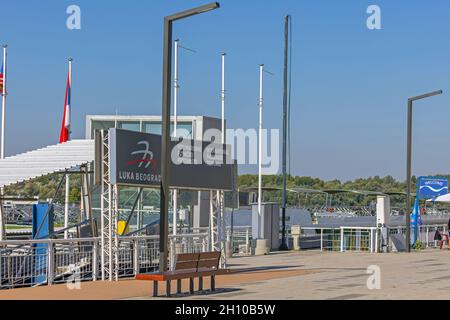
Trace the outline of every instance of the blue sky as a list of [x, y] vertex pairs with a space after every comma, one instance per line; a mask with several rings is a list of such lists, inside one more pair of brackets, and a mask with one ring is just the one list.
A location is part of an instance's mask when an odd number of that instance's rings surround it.
[[[448, 137], [448, 124], [450, 117], [450, 43], [447, 39], [450, 28], [450, 3], [445, 0], [374, 0], [370, 1], [360, 0], [223, 0], [219, 10], [176, 23], [173, 34], [185, 46], [195, 49], [197, 54], [180, 52], [180, 113], [220, 116], [220, 54], [227, 51], [228, 126], [235, 128], [257, 128], [258, 65], [263, 62], [274, 75], [266, 77], [265, 128], [281, 128], [282, 106], [283, 18], [289, 12], [293, 19], [292, 173], [330, 179], [349, 179], [387, 174], [403, 179], [405, 174], [406, 126], [406, 101], [407, 97], [438, 89], [444, 90], [444, 95], [416, 103], [414, 118], [414, 173], [418, 175], [450, 172], [450, 144]], [[74, 138], [84, 138], [85, 114], [92, 114], [136, 114], [159, 114], [161, 109], [162, 16], [209, 2], [196, 0], [108, 1], [71, 0], [5, 1], [1, 3], [0, 42], [9, 44], [9, 88], [7, 119], [7, 154], [11, 155], [57, 142], [62, 116], [68, 56], [74, 58], [72, 127]], [[66, 28], [66, 7], [72, 4], [80, 5], [82, 13], [82, 30], [71, 31]], [[380, 5], [382, 12], [382, 30], [369, 31], [366, 26], [367, 8], [371, 4]]]

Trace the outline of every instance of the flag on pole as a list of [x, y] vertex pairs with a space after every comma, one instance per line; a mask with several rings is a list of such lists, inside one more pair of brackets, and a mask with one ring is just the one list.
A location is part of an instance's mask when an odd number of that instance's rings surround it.
[[2, 66], [0, 70], [0, 94], [4, 93], [3, 92], [4, 82], [4, 74], [5, 74], [4, 70], [4, 66], [2, 63]]
[[70, 118], [71, 114], [70, 110], [71, 104], [71, 71], [69, 67], [69, 71], [67, 81], [66, 91], [65, 96], [64, 113], [62, 122], [62, 126], [60, 136], [60, 143], [64, 143], [70, 140]]

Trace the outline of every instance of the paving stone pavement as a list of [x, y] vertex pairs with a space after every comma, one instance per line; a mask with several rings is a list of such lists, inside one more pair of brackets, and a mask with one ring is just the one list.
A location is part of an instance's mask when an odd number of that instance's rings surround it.
[[[269, 256], [259, 257], [233, 258], [229, 261], [231, 266], [238, 264], [242, 267], [257, 266], [269, 269], [278, 267], [309, 270], [318, 270], [318, 273], [308, 274], [263, 281], [227, 286], [224, 289], [237, 291], [220, 293], [209, 296], [208, 299], [252, 300], [279, 299], [324, 299], [337, 300], [368, 299], [372, 300], [383, 299], [450, 299], [450, 252], [446, 250], [438, 250], [430, 249], [419, 252], [407, 253], [373, 254], [363, 253], [329, 253], [313, 252], [277, 253]], [[377, 290], [370, 290], [366, 284], [371, 275], [367, 271], [369, 266], [376, 266], [380, 267], [381, 289]], [[187, 299], [201, 299], [205, 297], [194, 296]]]
[[[274, 253], [268, 256], [232, 258], [228, 260], [229, 266], [233, 271], [230, 275], [217, 276], [217, 292], [213, 294], [206, 292], [192, 296], [182, 295], [172, 299], [212, 300], [216, 299], [227, 300], [312, 300], [351, 300], [368, 299], [372, 300], [383, 299], [450, 299], [450, 250], [441, 250], [429, 249], [422, 252], [378, 254], [351, 252], [346, 253], [309, 251]], [[54, 300], [75, 300], [79, 299], [98, 300], [113, 300], [128, 299], [151, 300], [151, 290], [152, 286], [151, 282], [124, 279], [118, 282], [83, 282], [79, 290], [71, 290], [65, 285], [47, 286], [0, 291], [0, 300], [33, 300], [37, 299]], [[371, 276], [367, 271], [370, 266], [379, 266], [381, 289], [371, 291], [366, 284]], [[161, 283], [160, 294], [164, 294], [165, 286]], [[205, 279], [205, 288], [209, 288], [209, 279]], [[183, 283], [184, 291], [187, 291], [187, 283]]]

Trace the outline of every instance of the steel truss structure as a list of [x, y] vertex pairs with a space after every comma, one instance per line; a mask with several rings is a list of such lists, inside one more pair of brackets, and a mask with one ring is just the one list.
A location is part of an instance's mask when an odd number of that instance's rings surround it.
[[219, 251], [222, 253], [221, 266], [226, 268], [226, 250], [225, 239], [226, 235], [224, 213], [224, 191], [216, 190], [218, 191], [210, 191], [210, 227], [211, 249], [213, 251]]
[[118, 211], [118, 193], [117, 186], [113, 186], [110, 182], [109, 151], [109, 137], [107, 131], [102, 130], [101, 133], [101, 212], [101, 272], [102, 280], [110, 280], [108, 281], [118, 280], [118, 249], [118, 235], [117, 231]]
[[[118, 280], [119, 260], [119, 236], [117, 228], [119, 217], [119, 197], [118, 186], [110, 183], [110, 179], [111, 173], [109, 165], [110, 150], [108, 132], [103, 130], [101, 132], [101, 179], [100, 177], [101, 185], [101, 274], [102, 280], [110, 280], [108, 281]], [[224, 216], [224, 191], [210, 191], [210, 223], [211, 251], [222, 251], [222, 266], [226, 266], [226, 253], [225, 238], [226, 234]]]

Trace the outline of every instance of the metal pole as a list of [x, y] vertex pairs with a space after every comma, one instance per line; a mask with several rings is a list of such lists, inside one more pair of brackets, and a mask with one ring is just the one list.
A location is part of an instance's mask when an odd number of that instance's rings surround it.
[[[67, 173], [66, 175], [65, 194], [65, 200], [64, 221], [64, 227], [66, 230], [69, 226], [69, 207], [70, 187], [70, 177]], [[73, 59], [71, 58], [67, 61], [69, 61], [69, 80], [70, 86], [72, 83], [72, 63]], [[68, 239], [69, 235], [69, 233], [67, 229], [64, 233], [64, 239]], [[71, 94], [72, 96], [72, 91]]]
[[163, 78], [162, 111], [162, 143], [161, 166], [160, 206], [160, 272], [166, 272], [168, 265], [168, 213], [169, 178], [170, 144], [170, 102], [171, 98], [170, 81], [171, 71], [172, 49], [172, 21], [165, 18], [164, 23]]
[[406, 182], [407, 186], [406, 205], [406, 214], [405, 212], [406, 220], [406, 227], [405, 246], [407, 252], [411, 252], [410, 229], [411, 219], [410, 221], [411, 203], [411, 192], [412, 158], [412, 117], [413, 109], [412, 111], [414, 101], [423, 99], [442, 94], [443, 93], [442, 89], [437, 91], [431, 92], [419, 96], [413, 97], [408, 99], [408, 113], [407, 144], [407, 165]]
[[170, 174], [169, 170], [170, 152], [170, 117], [171, 95], [171, 84], [172, 60], [172, 25], [174, 21], [210, 11], [220, 7], [219, 3], [215, 2], [209, 4], [177, 13], [173, 15], [164, 18], [164, 32], [163, 55], [163, 68], [162, 91], [162, 141], [161, 146], [162, 150], [161, 155], [161, 174], [160, 197], [160, 262], [159, 264], [160, 272], [166, 271], [168, 266], [168, 203]]
[[[178, 115], [177, 111], [178, 97], [178, 87], [179, 89], [178, 80], [178, 55], [179, 39], [175, 40], [174, 57], [174, 126], [173, 137], [177, 138], [177, 133]], [[177, 222], [178, 194], [178, 190], [174, 189], [173, 192], [172, 206], [173, 214], [172, 232], [175, 237], [177, 234]]]
[[[219, 221], [218, 231], [219, 230], [221, 244], [222, 260], [224, 267], [226, 264], [226, 259], [227, 253], [226, 255], [227, 246], [225, 245], [226, 241], [225, 236], [226, 231], [225, 224], [225, 219], [224, 214], [225, 216], [224, 201], [224, 193], [221, 189], [217, 191], [219, 217], [218, 221]], [[225, 54], [222, 54], [222, 79], [221, 102], [221, 140], [222, 144], [225, 144], [225, 100]]]
[[261, 224], [262, 214], [262, 136], [263, 126], [262, 128], [263, 122], [263, 80], [264, 66], [262, 63], [260, 66], [260, 86], [259, 109], [259, 143], [258, 166], [258, 238], [262, 238], [262, 228]]
[[[64, 221], [64, 227], [66, 230], [69, 226], [69, 207], [70, 187], [70, 179], [68, 174], [66, 174], [65, 193], [65, 202]], [[69, 231], [67, 229], [64, 233], [64, 239], [68, 239], [69, 235]]]
[[408, 103], [407, 110], [408, 108], [407, 131], [407, 163], [406, 182], [407, 186], [406, 203], [406, 213], [405, 211], [406, 225], [405, 246], [407, 252], [411, 252], [410, 239], [410, 224], [411, 194], [411, 178], [412, 156], [412, 111], [413, 101], [408, 99]]
[[226, 54], [224, 52], [222, 55], [222, 81], [221, 100], [221, 114], [222, 124], [221, 128], [222, 132], [222, 143], [225, 144], [225, 136], [226, 138], [225, 131], [225, 83], [225, 58]]
[[290, 17], [288, 14], [285, 18], [285, 39], [284, 62], [284, 80], [283, 103], [283, 145], [282, 162], [283, 180], [282, 203], [282, 242], [279, 249], [282, 250], [288, 250], [288, 247], [286, 239], [286, 217], [287, 195], [287, 190], [286, 192], [287, 184], [287, 124], [288, 102], [287, 94], [288, 80], [288, 57], [289, 35], [289, 25]]
[[1, 147], [1, 159], [5, 159], [5, 121], [6, 103], [7, 89], [6, 91], [7, 75], [7, 45], [3, 45], [3, 81], [2, 102], [2, 116]]
[[[3, 48], [3, 79], [2, 102], [2, 117], [1, 140], [1, 151], [0, 153], [1, 159], [5, 159], [5, 122], [6, 102], [7, 90], [6, 92], [7, 64], [7, 45], [4, 45]], [[6, 230], [5, 226], [6, 222], [4, 214], [3, 201], [0, 201], [0, 206], [2, 206], [0, 209], [0, 242], [6, 238]], [[3, 199], [4, 190], [2, 187], [0, 190], [0, 194]]]

